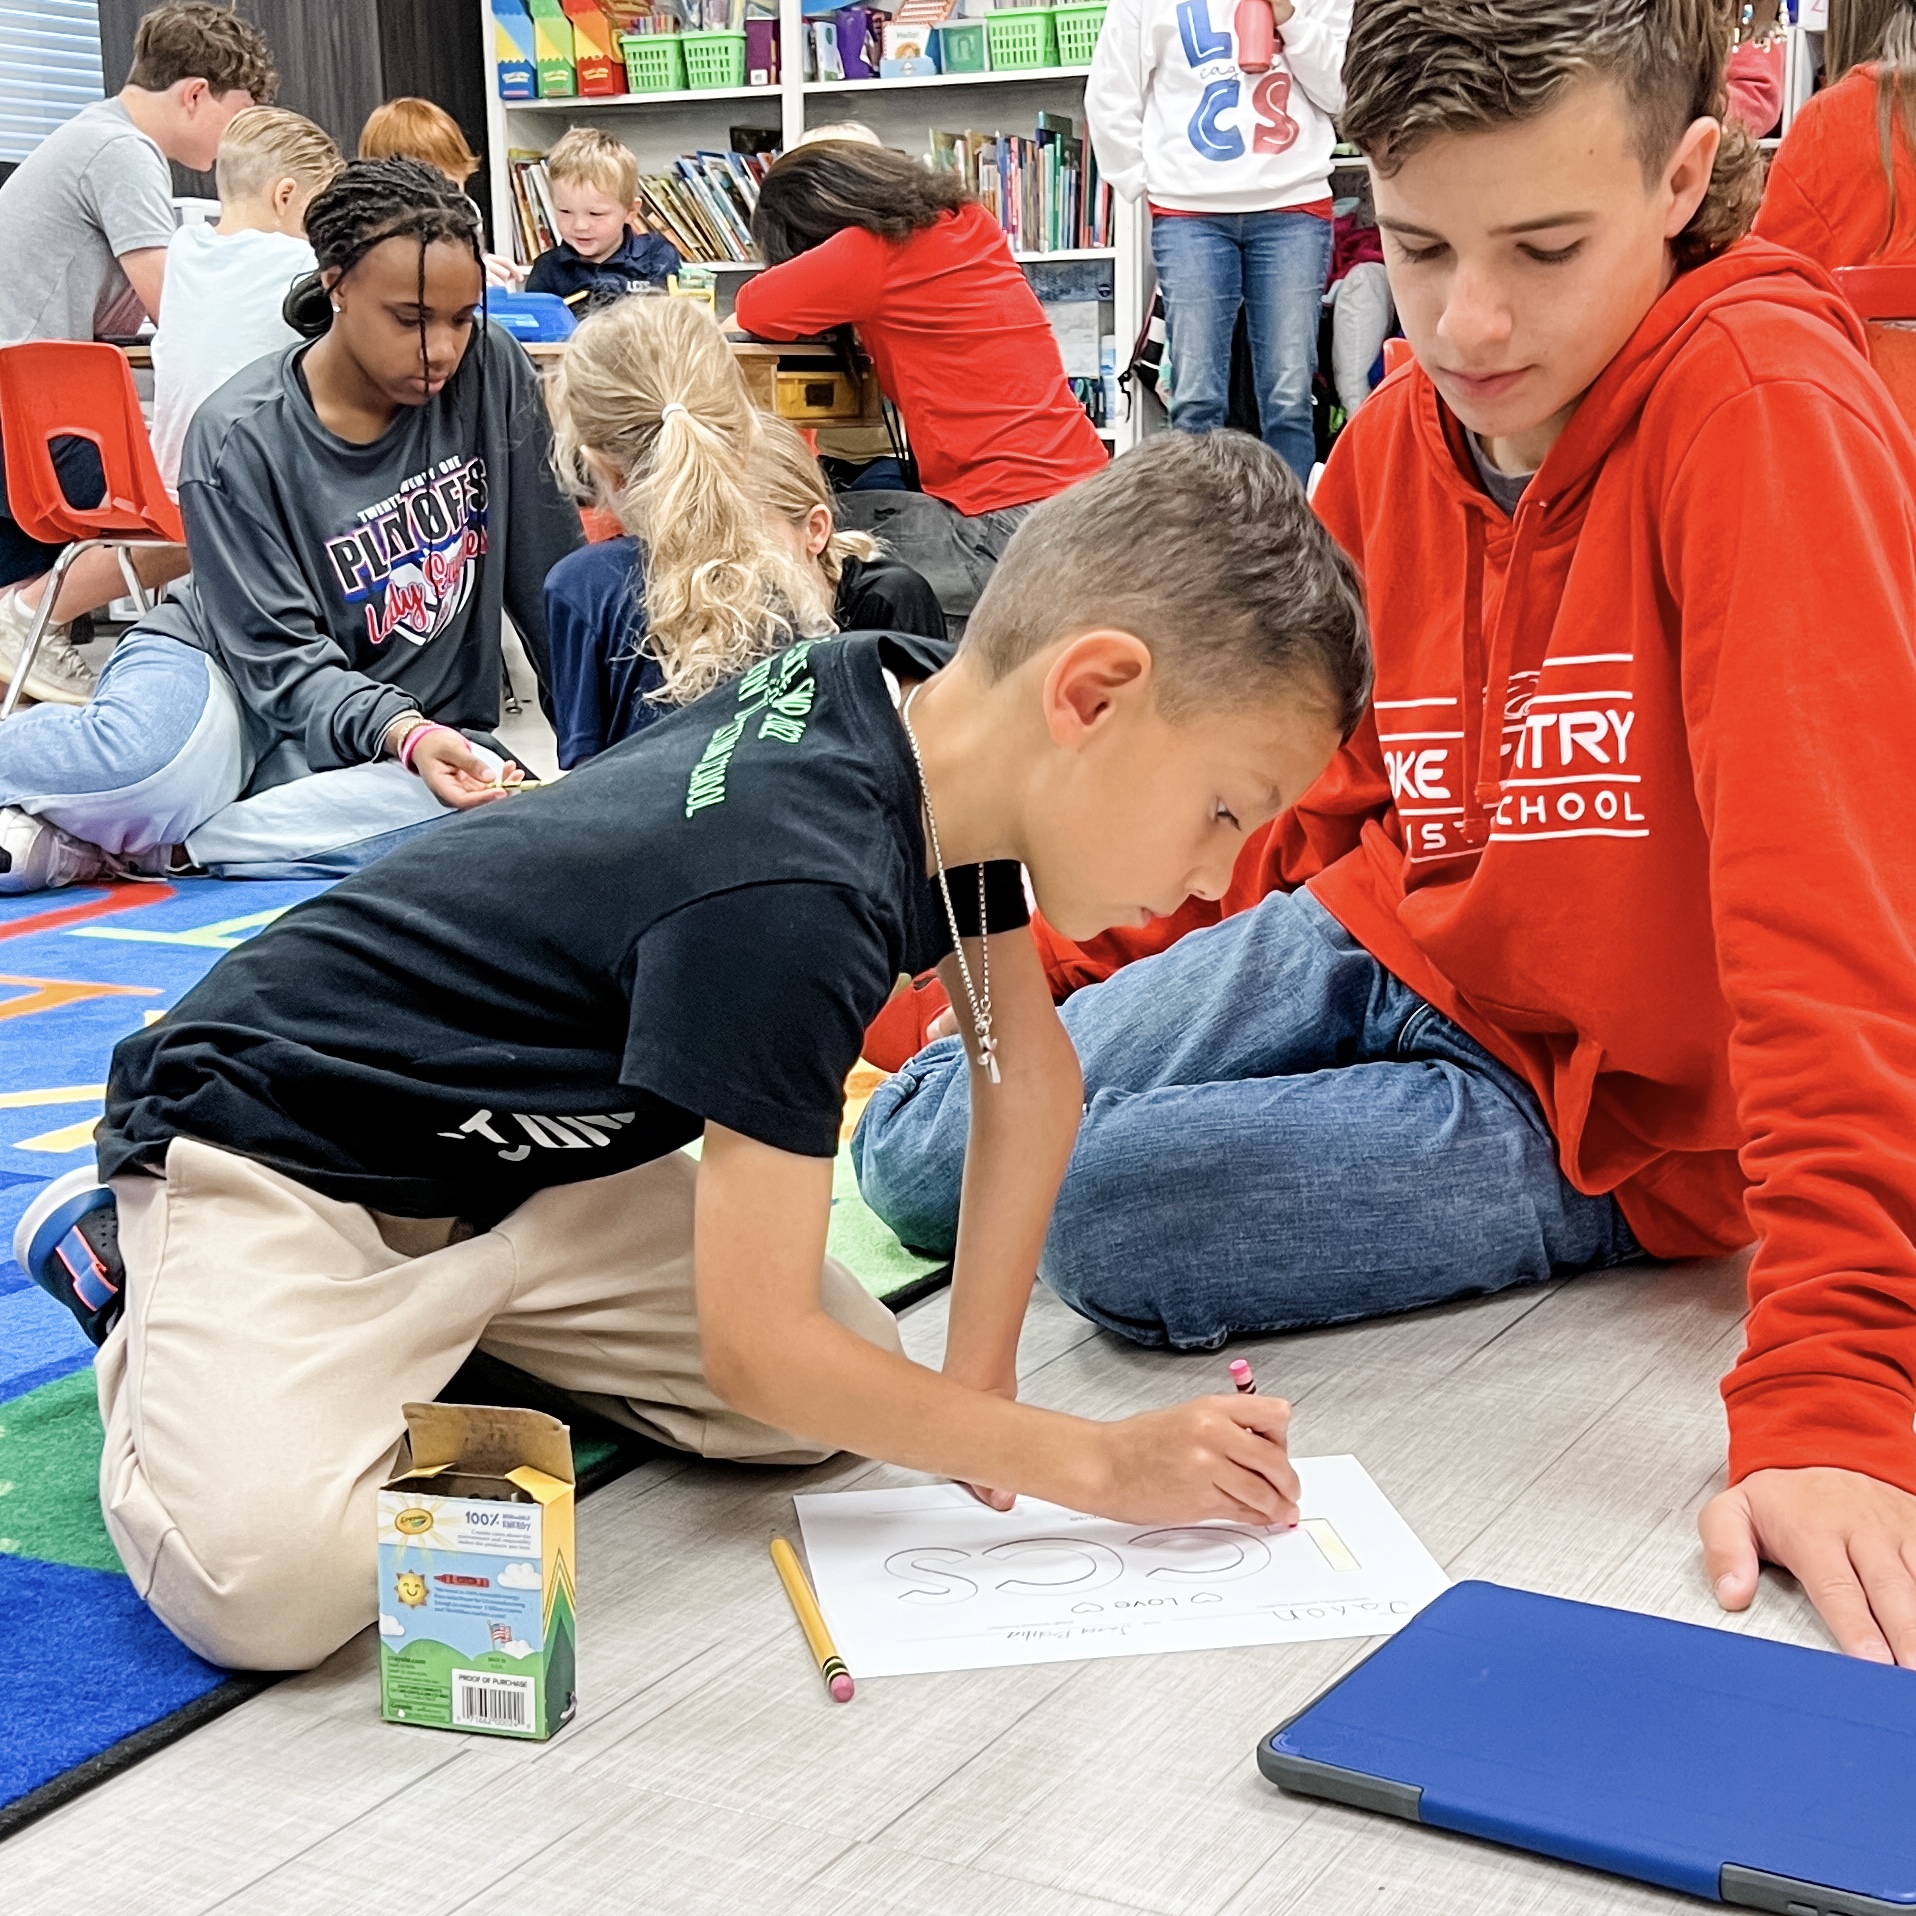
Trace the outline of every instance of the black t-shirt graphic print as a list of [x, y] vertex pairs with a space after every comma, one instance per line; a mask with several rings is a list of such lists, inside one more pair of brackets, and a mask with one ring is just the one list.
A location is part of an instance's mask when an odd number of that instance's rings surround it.
[[[182, 1133], [249, 1157], [333, 1197], [399, 1215], [496, 1221], [541, 1188], [619, 1171], [679, 1148], [710, 1120], [782, 1150], [827, 1158], [836, 1152], [846, 1076], [898, 976], [932, 966], [951, 949], [943, 902], [926, 873], [917, 775], [884, 676], [925, 677], [948, 660], [950, 647], [897, 634], [859, 634], [794, 645], [552, 785], [456, 819], [295, 910], [226, 958], [160, 1022], [117, 1048], [98, 1145], [103, 1175], [162, 1166], [167, 1141]], [[1016, 865], [987, 867], [989, 927], [1026, 922]], [[976, 910], [976, 869], [951, 875], [955, 901]]]

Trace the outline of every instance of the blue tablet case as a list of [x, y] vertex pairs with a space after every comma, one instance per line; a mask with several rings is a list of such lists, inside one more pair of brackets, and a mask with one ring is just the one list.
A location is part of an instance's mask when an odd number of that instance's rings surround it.
[[1916, 1671], [1476, 1582], [1455, 1584], [1378, 1650], [1258, 1745], [1259, 1768], [1281, 1788], [1357, 1805], [1701, 1896], [1790, 1916], [1893, 1916], [1916, 1909]]

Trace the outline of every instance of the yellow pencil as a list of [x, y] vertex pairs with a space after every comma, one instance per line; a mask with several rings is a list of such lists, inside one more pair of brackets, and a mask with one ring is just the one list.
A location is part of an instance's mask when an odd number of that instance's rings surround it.
[[782, 1538], [774, 1538], [770, 1546], [772, 1560], [832, 1698], [839, 1702], [849, 1701], [855, 1692], [852, 1677], [836, 1650], [810, 1586], [791, 1546]]

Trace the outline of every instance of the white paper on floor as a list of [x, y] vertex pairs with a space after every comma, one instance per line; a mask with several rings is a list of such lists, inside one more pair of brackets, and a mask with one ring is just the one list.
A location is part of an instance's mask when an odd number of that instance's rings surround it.
[[1390, 1634], [1447, 1587], [1449, 1579], [1354, 1457], [1293, 1459], [1302, 1486], [1301, 1523], [1285, 1533], [1225, 1522], [1183, 1526], [1115, 1523], [1022, 1497], [1010, 1512], [989, 1511], [955, 1484], [795, 1496], [814, 1586], [837, 1647], [856, 1678]]

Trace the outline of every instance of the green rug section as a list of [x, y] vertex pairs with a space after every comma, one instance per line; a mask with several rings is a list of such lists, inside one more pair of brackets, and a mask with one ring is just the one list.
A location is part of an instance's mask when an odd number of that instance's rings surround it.
[[875, 1297], [885, 1298], [911, 1281], [940, 1268], [942, 1261], [918, 1256], [903, 1247], [888, 1227], [867, 1207], [859, 1192], [848, 1146], [841, 1146], [835, 1166], [833, 1201], [827, 1251], [847, 1267]]
[[[122, 1566], [101, 1519], [97, 1487], [103, 1437], [93, 1373], [89, 1367], [0, 1406], [0, 1553], [76, 1567], [118, 1572]], [[613, 1457], [621, 1448], [617, 1440], [579, 1432], [573, 1442], [575, 1470], [582, 1476]]]
[[120, 1560], [102, 1524], [97, 1487], [103, 1436], [93, 1372], [88, 1367], [0, 1405], [0, 1552], [41, 1561], [104, 1571], [120, 1571]]

